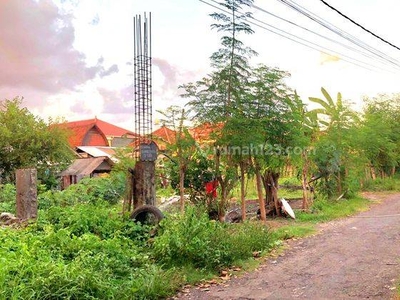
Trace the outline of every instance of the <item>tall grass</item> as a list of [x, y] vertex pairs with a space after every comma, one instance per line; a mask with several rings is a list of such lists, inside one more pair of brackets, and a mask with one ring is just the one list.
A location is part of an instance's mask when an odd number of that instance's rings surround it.
[[205, 211], [194, 207], [189, 207], [184, 215], [177, 214], [169, 216], [162, 221], [159, 236], [155, 238], [153, 246], [155, 259], [169, 266], [176, 266], [180, 267], [189, 265], [198, 268], [211, 269], [215, 270], [232, 264], [236, 261], [252, 257], [254, 251], [264, 251], [270, 249], [272, 241], [270, 232], [266, 226], [256, 222], [246, 222], [242, 224], [224, 224], [209, 220], [208, 216]]
[[[171, 295], [186, 281], [194, 281], [217, 273], [220, 268], [231, 265], [236, 261], [252, 258], [254, 251], [267, 251], [272, 245], [271, 235], [267, 227], [259, 223], [225, 224], [209, 220], [207, 214], [202, 210], [190, 206], [184, 215], [169, 215], [162, 223], [155, 238], [150, 238], [150, 229], [123, 218], [118, 212], [117, 207], [99, 200], [94, 203], [79, 203], [72, 206], [55, 206], [45, 210], [40, 210], [37, 222], [24, 229], [0, 228], [0, 299], [160, 299]], [[198, 272], [198, 276], [192, 275], [193, 271]]]
[[374, 180], [369, 180], [364, 182], [362, 189], [364, 191], [400, 191], [400, 179], [391, 177], [389, 178], [378, 178]]
[[125, 221], [119, 216], [111, 211], [107, 214], [105, 205], [82, 204], [77, 206], [50, 210], [48, 215], [45, 211], [41, 213], [37, 224], [24, 229], [15, 230], [9, 229], [0, 229], [0, 259], [1, 263], [0, 274], [0, 299], [155, 299], [169, 295], [175, 291], [183, 279], [181, 275], [171, 270], [165, 270], [159, 265], [154, 264], [146, 244], [149, 236], [147, 229], [140, 226], [130, 221]]

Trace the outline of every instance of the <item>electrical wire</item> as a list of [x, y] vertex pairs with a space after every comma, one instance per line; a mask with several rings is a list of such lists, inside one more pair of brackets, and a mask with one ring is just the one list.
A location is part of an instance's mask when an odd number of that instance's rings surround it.
[[[326, 54], [330, 55], [330, 53], [322, 50], [326, 50], [350, 59], [350, 60], [354, 60], [360, 63], [365, 64], [371, 67], [390, 72], [390, 71], [384, 69], [359, 60], [351, 57], [347, 55], [341, 53], [327, 48], [301, 38], [294, 35], [264, 22], [254, 18], [252, 19], [274, 29], [268, 29], [263, 26], [250, 21], [246, 21], [249, 23], [271, 32], [295, 42], [317, 51], [320, 51]], [[346, 59], [342, 58], [343, 61], [347, 61], [360, 67], [363, 67], [371, 71], [371, 69], [353, 62]], [[206, 2], [200, 0], [200, 1], [220, 10], [222, 10], [221, 8]], [[299, 39], [307, 43], [309, 43], [317, 47], [317, 48], [303, 43], [293, 39]], [[220, 3], [214, 0], [209, 0], [217, 4]], [[230, 12], [224, 11], [226, 13], [230, 14]], [[276, 32], [275, 30], [282, 32], [280, 33]], [[293, 36], [291, 38], [285, 35]]]
[[[372, 71], [377, 71], [376, 69], [385, 71], [390, 72], [390, 71], [376, 66], [360, 60], [354, 58], [333, 50], [327, 48], [301, 38], [294, 35], [276, 27], [254, 18], [251, 19], [255, 21], [259, 22], [271, 28], [268, 28], [249, 20], [247, 20], [248, 23], [256, 26], [268, 31], [285, 38], [297, 43], [314, 50], [330, 55], [333, 53], [347, 58], [342, 58], [342, 60], [362, 68]], [[207, 2], [204, 0], [199, 0], [199, 1], [230, 15], [232, 13], [217, 6]], [[220, 4], [217, 1], [209, 0], [218, 4]], [[245, 14], [238, 14], [242, 16]], [[312, 45], [305, 44], [307, 43]]]
[[[344, 47], [350, 50], [358, 53], [368, 58], [374, 59], [377, 57], [365, 52], [364, 52], [359, 49], [346, 44], [334, 39], [328, 37], [319, 33], [302, 26], [297, 24], [296, 23], [281, 17], [268, 11], [265, 9], [260, 7], [253, 4], [252, 7], [264, 13], [274, 17], [289, 24], [301, 29], [305, 31], [313, 34], [319, 37]], [[380, 58], [379, 58], [383, 63], [387, 64], [387, 61]]]
[[345, 39], [370, 52], [377, 56], [382, 58], [393, 63], [397, 61], [382, 52], [372, 47], [334, 25], [322, 19], [302, 6], [293, 1], [289, 0], [277, 0], [279, 1], [287, 6], [292, 9], [303, 15], [322, 26], [340, 36]]
[[342, 30], [336, 26], [322, 19], [300, 5], [293, 1], [289, 0], [277, 0], [292, 9], [303, 15], [322, 26], [354, 44], [358, 45], [360, 47], [389, 62], [397, 67], [400, 67], [400, 63], [395, 59], [376, 49], [346, 32]]
[[375, 37], [379, 39], [385, 43], [393, 47], [398, 50], [400, 50], [400, 47], [397, 46], [384, 39], [383, 38], [367, 29], [363, 26], [356, 22], [352, 19], [334, 7], [329, 4], [325, 1], [324, 0], [320, 0], [322, 3], [339, 14], [340, 15], [365, 31], [369, 33]]

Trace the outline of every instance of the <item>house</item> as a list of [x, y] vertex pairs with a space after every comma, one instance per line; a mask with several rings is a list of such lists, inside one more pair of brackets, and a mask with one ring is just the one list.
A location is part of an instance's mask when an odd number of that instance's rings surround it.
[[115, 163], [119, 161], [116, 157], [116, 147], [93, 146], [78, 146], [75, 151], [76, 151], [80, 158], [99, 157], [106, 157], [113, 161]]
[[109, 173], [113, 164], [119, 160], [115, 157], [116, 151], [116, 147], [123, 147], [128, 145], [137, 139], [138, 135], [133, 132], [98, 119], [91, 119], [64, 123], [57, 125], [69, 130], [70, 134], [68, 140], [70, 146], [75, 152], [78, 158], [65, 170], [60, 175], [62, 179], [61, 187], [64, 189], [70, 185], [79, 182], [82, 178], [87, 176], [94, 177], [103, 174]]
[[[194, 138], [197, 143], [202, 144], [209, 144], [215, 141], [215, 140], [221, 132], [225, 124], [221, 122], [216, 124], [206, 123], [201, 124], [195, 127], [189, 129], [189, 134]], [[152, 135], [153, 141], [157, 144], [159, 151], [164, 151], [167, 145], [174, 144], [176, 141], [177, 136], [177, 132], [163, 125], [163, 126], [153, 132]], [[135, 145], [133, 142], [131, 145]]]
[[209, 123], [204, 123], [190, 129], [189, 128], [189, 132], [196, 141], [200, 144], [209, 144], [215, 141], [216, 137], [220, 134], [224, 126], [224, 123], [220, 122], [220, 123], [213, 124]]
[[69, 143], [72, 148], [79, 146], [104, 146], [121, 147], [126, 146], [132, 142], [138, 135], [133, 132], [96, 118], [92, 119], [70, 122], [59, 124], [63, 127], [67, 129], [71, 132], [69, 139]]
[[157, 144], [158, 148], [161, 152], [165, 150], [167, 145], [170, 144], [174, 144], [176, 141], [176, 131], [172, 130], [164, 125], [163, 126], [156, 130], [152, 132], [153, 141]]
[[85, 177], [96, 177], [110, 172], [112, 167], [114, 163], [107, 157], [90, 157], [86, 158], [80, 158], [75, 160], [67, 169], [60, 173], [61, 179], [61, 189], [66, 189], [70, 184], [75, 184]]

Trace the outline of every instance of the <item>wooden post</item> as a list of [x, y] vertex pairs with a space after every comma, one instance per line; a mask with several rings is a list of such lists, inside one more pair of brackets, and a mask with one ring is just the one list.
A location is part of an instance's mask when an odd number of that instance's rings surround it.
[[16, 217], [22, 220], [37, 218], [37, 173], [36, 169], [18, 169], [16, 172], [16, 189], [17, 193], [16, 198]]

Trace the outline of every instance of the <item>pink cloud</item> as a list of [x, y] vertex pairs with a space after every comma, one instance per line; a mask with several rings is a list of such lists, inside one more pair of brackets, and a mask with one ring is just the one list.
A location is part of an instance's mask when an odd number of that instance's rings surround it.
[[163, 75], [165, 79], [163, 86], [163, 89], [176, 89], [178, 84], [177, 83], [177, 78], [178, 72], [177, 68], [164, 59], [158, 58], [153, 58], [152, 60], [152, 64], [156, 67], [158, 67], [160, 71]]
[[110, 90], [102, 88], [98, 88], [98, 91], [104, 100], [103, 113], [108, 114], [133, 114], [133, 86], [129, 85], [117, 91], [115, 90]]
[[169, 93], [175, 98], [179, 98], [181, 91], [178, 90], [178, 86], [188, 82], [196, 80], [197, 76], [197, 73], [193, 71], [184, 70], [170, 63], [166, 60], [158, 57], [152, 59], [153, 68], [154, 67], [158, 68], [164, 77], [164, 82], [160, 88], [159, 92], [155, 92], [155, 97], [165, 98], [165, 95]]
[[72, 22], [72, 16], [61, 12], [54, 3], [49, 0], [34, 1], [30, 0], [14, 0], [10, 1], [0, 0], [0, 87], [29, 88], [43, 92], [54, 93], [69, 90], [73, 90], [78, 86], [98, 76], [105, 77], [118, 71], [116, 64], [105, 70], [102, 59], [94, 66], [87, 66], [85, 62], [85, 55], [74, 48], [75, 31]]

